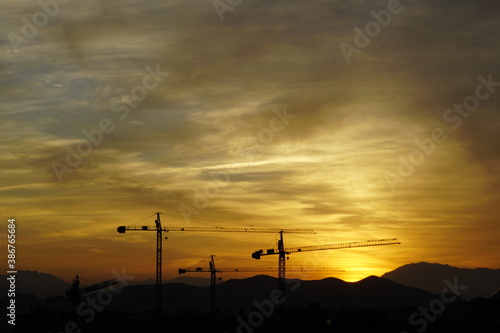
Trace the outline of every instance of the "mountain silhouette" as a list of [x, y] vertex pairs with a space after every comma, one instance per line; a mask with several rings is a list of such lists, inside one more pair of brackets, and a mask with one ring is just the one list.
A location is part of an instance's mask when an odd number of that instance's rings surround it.
[[164, 281], [164, 283], [180, 283], [197, 286], [201, 287], [205, 287], [210, 286], [210, 278], [193, 277], [183, 276], [170, 280]]
[[[76, 320], [84, 331], [99, 332], [153, 332], [163, 325], [171, 330], [218, 332], [250, 332], [249, 328], [237, 331], [242, 322], [255, 322], [260, 317], [269, 317], [259, 332], [323, 331], [380, 332], [400, 332], [412, 328], [408, 320], [413, 313], [436, 303], [440, 296], [425, 290], [400, 284], [386, 278], [371, 276], [356, 282], [346, 282], [334, 277], [317, 280], [286, 280], [286, 293], [277, 297], [285, 300], [284, 307], [279, 309], [275, 295], [279, 292], [277, 279], [266, 275], [260, 275], [248, 278], [233, 279], [218, 283], [216, 290], [216, 305], [218, 313], [210, 313], [210, 286], [204, 287], [172, 282], [162, 284], [162, 315], [155, 312], [155, 285], [147, 281], [142, 285], [131, 285], [113, 291], [102, 289], [81, 298], [74, 313], [70, 301], [66, 296], [50, 297], [42, 300], [33, 294], [24, 294], [16, 287], [16, 309], [18, 324], [16, 328], [18, 332], [64, 331], [69, 320]], [[445, 311], [427, 332], [498, 332], [499, 293], [497, 289], [488, 299], [479, 298], [468, 302], [458, 299], [451, 304], [447, 304]], [[67, 287], [67, 283], [49, 274], [28, 271], [31, 282], [34, 277], [43, 277], [44, 284], [34, 284], [41, 288], [47, 287], [53, 294], [64, 295], [56, 288]], [[4, 308], [10, 303], [5, 293], [0, 303]], [[5, 320], [0, 326], [2, 332], [8, 328]], [[48, 295], [35, 289], [36, 293], [43, 296]]]
[[[64, 296], [67, 289], [70, 288], [71, 284], [49, 273], [41, 273], [37, 271], [19, 270], [16, 275], [16, 293], [31, 294], [42, 300], [48, 297]], [[162, 282], [166, 284], [175, 283], [181, 283], [196, 286], [205, 287], [210, 285], [210, 279], [207, 278], [182, 276], [171, 280], [165, 280]], [[9, 282], [5, 279], [9, 276], [0, 274], [0, 290], [8, 290]], [[149, 279], [142, 281], [130, 281], [130, 285], [155, 285], [155, 279]], [[79, 287], [85, 287], [85, 284], [84, 284]]]
[[[490, 298], [498, 291], [500, 279], [500, 270], [482, 269], [462, 269], [440, 264], [418, 263], [403, 266], [380, 277], [371, 276], [357, 282], [348, 282], [335, 278], [328, 278], [320, 280], [301, 281], [297, 290], [290, 290], [294, 283], [290, 282], [286, 296], [288, 304], [297, 305], [318, 304], [323, 307], [357, 306], [368, 307], [403, 306], [408, 305], [426, 304], [447, 287], [442, 280], [447, 279], [452, 283], [456, 276], [460, 284], [468, 286], [460, 296], [466, 299], [481, 297]], [[277, 279], [266, 275], [259, 275], [250, 278], [229, 280], [217, 283], [217, 302], [219, 310], [231, 313], [252, 306], [253, 301], [269, 299], [270, 292], [277, 288]], [[174, 311], [208, 311], [210, 306], [210, 296], [209, 279], [198, 277], [181, 277], [163, 283], [164, 308]], [[52, 308], [60, 306], [67, 308], [69, 303], [64, 295], [70, 284], [50, 274], [33, 271], [18, 271], [16, 278], [16, 292], [22, 294], [32, 294], [42, 301], [49, 297], [61, 296], [54, 302], [44, 305]], [[155, 290], [154, 279], [144, 281], [134, 281], [120, 293], [115, 295], [110, 307], [125, 311], [153, 311]], [[0, 275], [0, 287], [4, 290], [8, 289], [6, 275]]]
[[382, 277], [406, 286], [416, 287], [438, 295], [446, 286], [444, 282], [445, 278], [452, 283], [456, 277], [459, 284], [468, 287], [461, 293], [461, 297], [468, 300], [474, 298], [490, 298], [500, 286], [500, 269], [492, 270], [494, 269], [479, 268], [473, 269], [457, 268], [452, 266], [433, 263], [422, 262], [405, 265], [382, 275]]
[[[387, 279], [372, 276], [357, 282], [348, 282], [335, 278], [328, 278], [320, 280], [303, 281], [297, 280], [287, 280], [286, 304], [293, 306], [306, 306], [313, 304], [326, 308], [333, 308], [347, 306], [374, 308], [382, 308], [390, 306], [414, 306], [427, 304], [437, 296], [429, 292], [412, 287], [404, 286]], [[276, 291], [278, 283], [276, 278], [264, 275], [260, 275], [249, 278], [228, 280], [217, 285], [217, 306], [220, 311], [226, 313], [237, 313], [241, 311], [249, 311], [255, 306], [255, 302], [261, 302], [270, 299], [271, 292]], [[163, 283], [162, 288], [164, 310], [175, 312], [185, 312], [189, 311], [206, 312], [210, 310], [210, 287], [201, 287], [179, 283]], [[128, 286], [121, 292], [115, 295], [107, 308], [123, 311], [134, 312], [150, 311], [154, 309], [155, 285], [142, 285]], [[41, 306], [45, 308], [53, 308], [69, 309], [69, 300], [65, 297], [57, 297], [49, 302], [41, 302], [36, 298], [33, 306]]]
[[[286, 304], [292, 306], [306, 306], [313, 304], [326, 308], [350, 307], [383, 308], [391, 306], [418, 306], [427, 304], [437, 296], [420, 289], [404, 286], [387, 279], [372, 276], [357, 282], [347, 282], [334, 278], [328, 278], [321, 280], [304, 281], [296, 280], [287, 280]], [[272, 292], [277, 290], [278, 283], [276, 278], [264, 275], [259, 275], [250, 278], [240, 279], [232, 279], [218, 284], [216, 289], [217, 307], [222, 313], [237, 313], [241, 311], [250, 311], [257, 303], [269, 300]], [[163, 303], [163, 310], [175, 312], [208, 312], [210, 308], [210, 287], [201, 287], [179, 283], [166, 283], [162, 285]], [[120, 293], [113, 297], [113, 301], [107, 307], [115, 310], [134, 312], [150, 311], [154, 309], [155, 285], [144, 285], [128, 286]], [[61, 305], [68, 302], [61, 300]]]
[[315, 303], [319, 306], [329, 308], [334, 308], [346, 306], [351, 306], [371, 308], [383, 308], [391, 306], [409, 306], [424, 305], [436, 297], [432, 293], [416, 288], [404, 286], [387, 279], [371, 276], [357, 282], [346, 282], [342, 280], [334, 278], [329, 278], [321, 280], [309, 281], [302, 281], [295, 291], [291, 291], [287, 293], [287, 301], [293, 304], [307, 305], [309, 303]]
[[[42, 299], [53, 296], [64, 295], [65, 290], [71, 285], [61, 279], [53, 275], [36, 271], [28, 271], [22, 270], [17, 272], [16, 277], [16, 293], [33, 294], [39, 298]], [[0, 274], [0, 290], [8, 290], [9, 282], [5, 279], [9, 276]]]
[[[205, 287], [210, 285], [210, 278], [194, 277], [186, 276], [182, 276], [171, 280], [163, 280], [162, 283], [180, 283], [197, 286], [201, 287]], [[154, 284], [156, 283], [155, 279], [146, 279], [148, 280], [138, 281], [130, 281], [129, 284], [132, 285], [143, 285]]]

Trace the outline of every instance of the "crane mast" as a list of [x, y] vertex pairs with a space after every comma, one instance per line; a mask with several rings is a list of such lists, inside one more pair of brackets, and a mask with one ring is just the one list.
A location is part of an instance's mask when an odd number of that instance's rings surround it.
[[71, 287], [66, 290], [66, 295], [71, 301], [72, 313], [76, 313], [77, 306], [80, 302], [82, 296], [89, 293], [94, 292], [98, 290], [107, 288], [113, 285], [119, 283], [112, 279], [108, 280], [85, 287], [80, 288], [80, 282], [79, 277], [77, 274], [76, 277], [72, 282]]
[[284, 233], [280, 232], [280, 238], [278, 241], [278, 252], [279, 256], [278, 263], [278, 287], [283, 293], [285, 289], [286, 267], [286, 253], [284, 247], [283, 234]]
[[265, 228], [237, 228], [215, 227], [164, 227], [161, 225], [160, 214], [158, 211], [156, 214], [155, 227], [147, 226], [121, 226], [117, 227], [117, 233], [124, 233], [127, 231], [156, 231], [157, 235], [156, 240], [156, 273], [155, 298], [156, 296], [155, 309], [157, 312], [161, 312], [161, 303], [162, 295], [161, 291], [162, 275], [162, 232], [177, 231], [182, 232], [186, 231], [197, 232], [233, 232], [256, 233], [280, 233], [281, 235], [284, 233], [311, 234], [316, 233], [312, 230], [308, 229], [287, 229]]
[[212, 313], [215, 313], [216, 311], [216, 270], [214, 258], [214, 255], [211, 255], [211, 259], [209, 263], [209, 267], [211, 275], [211, 285], [210, 289], [211, 305], [211, 309]]
[[160, 217], [160, 213], [156, 213], [158, 218], [155, 221], [157, 234], [156, 243], [156, 269], [155, 292], [155, 308], [159, 313], [161, 310], [161, 296], [162, 274], [162, 230]]
[[[220, 268], [216, 268], [214, 257], [216, 257], [211, 254], [208, 269], [201, 267], [179, 268], [179, 274], [190, 273], [204, 273], [211, 272], [211, 310], [214, 314], [216, 311], [216, 274], [226, 272], [238, 272], [242, 273], [251, 272], [275, 272], [275, 269], [271, 268], [248, 268], [240, 267]], [[333, 272], [331, 271], [339, 272], [343, 272], [343, 270], [337, 269], [289, 269], [289, 271], [300, 272]]]
[[284, 284], [286, 273], [286, 255], [295, 252], [302, 252], [324, 250], [361, 247], [376, 246], [384, 245], [401, 244], [396, 238], [389, 239], [371, 240], [359, 242], [353, 242], [329, 244], [314, 246], [295, 247], [287, 248], [284, 247], [283, 237], [283, 233], [280, 232], [280, 238], [278, 241], [278, 249], [268, 249], [265, 254], [263, 250], [256, 251], [252, 254], [252, 258], [259, 259], [263, 256], [278, 254], [278, 285], [283, 294], [285, 293], [285, 284]]

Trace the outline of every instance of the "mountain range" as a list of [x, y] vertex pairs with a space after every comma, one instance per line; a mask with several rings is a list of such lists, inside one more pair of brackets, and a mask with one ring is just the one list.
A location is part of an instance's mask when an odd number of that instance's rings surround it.
[[[466, 299], [481, 297], [486, 298], [493, 296], [500, 286], [500, 270], [482, 269], [462, 269], [446, 265], [423, 263], [416, 263], [403, 266], [380, 277], [372, 276], [356, 282], [348, 282], [335, 278], [308, 281], [290, 280], [286, 296], [287, 304], [295, 306], [319, 306], [327, 308], [334, 308], [346, 306], [376, 308], [414, 306], [426, 305], [437, 296], [446, 285], [443, 281], [447, 278], [452, 284], [456, 278], [459, 284], [468, 287], [460, 296]], [[16, 291], [19, 304], [30, 304], [28, 308], [43, 307], [48, 308], [59, 307], [70, 308], [64, 293], [71, 285], [53, 275], [32, 271], [18, 271], [16, 278]], [[260, 302], [270, 299], [270, 293], [277, 288], [277, 279], [269, 276], [261, 275], [249, 278], [224, 281], [217, 284], [217, 303], [221, 311], [234, 313], [255, 306], [254, 302]], [[164, 296], [165, 308], [174, 311], [208, 311], [210, 295], [209, 279], [194, 277], [182, 277], [164, 282], [162, 292]], [[154, 279], [140, 282], [135, 282], [114, 297], [109, 307], [126, 311], [137, 311], [152, 310], [155, 292]], [[0, 288], [4, 290], [8, 289], [6, 276], [0, 275]], [[50, 302], [46, 302], [46, 297], [56, 297]]]
[[[36, 271], [18, 271], [16, 275], [16, 292], [20, 293], [36, 295], [38, 298], [42, 299], [53, 296], [60, 295], [64, 295], [65, 290], [70, 286], [67, 282], [53, 275], [45, 273], [40, 273]], [[0, 274], [0, 290], [8, 290], [9, 282], [5, 279], [10, 275], [4, 275]]]
[[446, 287], [445, 280], [452, 282], [456, 279], [460, 285], [466, 286], [461, 295], [464, 299], [483, 298], [491, 297], [500, 287], [500, 269], [493, 270], [493, 269], [480, 268], [472, 269], [458, 268], [447, 265], [432, 263], [420, 262], [422, 263], [414, 263], [402, 266], [390, 272], [384, 274], [380, 277], [385, 278], [406, 286], [414, 287], [426, 290], [434, 294], [439, 294]]
[[[375, 308], [417, 306], [428, 304], [436, 296], [429, 292], [416, 288], [404, 286], [384, 278], [371, 276], [357, 282], [347, 282], [334, 278], [308, 281], [288, 280], [286, 294], [278, 299], [285, 299], [288, 306], [323, 308], [358, 307]], [[274, 293], [278, 292], [278, 282], [276, 278], [264, 275], [259, 275], [250, 278], [229, 280], [218, 285], [216, 289], [217, 307], [222, 313], [235, 313], [252, 310], [258, 304], [268, 304]], [[163, 309], [175, 312], [207, 312], [210, 308], [210, 287], [201, 287], [179, 283], [171, 283], [162, 285], [163, 303]], [[152, 311], [154, 306], [155, 284], [130, 286], [126, 287], [123, 291], [112, 296], [112, 302], [105, 307], [110, 310], [117, 310], [131, 312]], [[29, 312], [35, 308], [58, 309], [70, 310], [70, 303], [66, 297], [49, 298], [48, 302], [27, 294], [20, 294], [16, 296], [19, 312]], [[0, 303], [6, 302], [4, 298]], [[96, 298], [95, 294], [91, 297]]]

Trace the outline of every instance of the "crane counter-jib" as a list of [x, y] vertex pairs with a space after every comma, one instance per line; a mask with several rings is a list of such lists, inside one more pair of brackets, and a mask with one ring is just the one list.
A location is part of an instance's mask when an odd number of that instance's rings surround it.
[[156, 231], [156, 254], [155, 252], [156, 260], [156, 286], [155, 290], [156, 294], [156, 304], [155, 308], [157, 312], [161, 312], [161, 303], [162, 295], [161, 291], [162, 279], [162, 232], [178, 231], [181, 232], [187, 231], [200, 232], [228, 232], [251, 233], [280, 233], [282, 239], [284, 233], [309, 234], [315, 234], [314, 230], [306, 229], [290, 229], [268, 228], [255, 228], [251, 227], [247, 228], [210, 227], [185, 227], [175, 226], [166, 227], [161, 225], [160, 217], [161, 213], [157, 212], [156, 215], [155, 226], [140, 226], [136, 225], [130, 226], [121, 226], [117, 227], [117, 233], [126, 233], [126, 231]]

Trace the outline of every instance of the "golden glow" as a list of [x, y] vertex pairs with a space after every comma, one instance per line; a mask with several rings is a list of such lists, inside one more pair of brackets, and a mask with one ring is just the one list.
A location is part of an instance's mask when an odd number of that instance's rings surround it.
[[[398, 237], [402, 245], [291, 254], [289, 264], [299, 267], [338, 267], [346, 271], [332, 274], [349, 282], [384, 273], [408, 263], [426, 261], [458, 266], [498, 268], [500, 251], [498, 218], [500, 212], [499, 89], [481, 91], [490, 93], [468, 117], [444, 113], [475, 91], [480, 75], [498, 82], [498, 38], [490, 37], [499, 21], [488, 16], [467, 27], [467, 35], [456, 29], [446, 29], [446, 44], [434, 26], [418, 25], [412, 20], [401, 20], [357, 53], [349, 65], [338, 45], [352, 40], [357, 14], [373, 10], [371, 2], [353, 4], [344, 1], [285, 3], [275, 8], [250, 2], [229, 13], [223, 23], [211, 6], [182, 1], [152, 3], [146, 8], [128, 3], [118, 8], [101, 1], [74, 2], [14, 52], [9, 41], [0, 45], [1, 133], [0, 213], [18, 219], [19, 269], [36, 270], [69, 279], [80, 273], [96, 280], [109, 278], [111, 270], [124, 268], [139, 279], [154, 278], [155, 256], [155, 232], [116, 233], [117, 225], [154, 225], [152, 214], [160, 210], [164, 226], [202, 226], [304, 228], [317, 230], [317, 235], [286, 235], [286, 246], [301, 246]], [[164, 278], [177, 278], [177, 266], [188, 266], [211, 254], [250, 260], [252, 251], [276, 247], [276, 234], [169, 233], [164, 245]], [[4, 30], [19, 33], [22, 27], [19, 17], [32, 17], [40, 8], [30, 0], [7, 3], [0, 14]], [[414, 10], [427, 22], [445, 22], [445, 7], [415, 3], [403, 16]], [[135, 105], [130, 93], [140, 91], [149, 68], [168, 75], [146, 81], [155, 86]], [[436, 128], [440, 128], [448, 139], [421, 154]], [[54, 171], [54, 162], [67, 167], [60, 183]], [[112, 122], [113, 130], [96, 134], [105, 119]], [[277, 267], [277, 258], [267, 258], [258, 263]], [[411, 158], [417, 161], [410, 172], [402, 165]], [[464, 14], [479, 7], [463, 2]], [[304, 277], [326, 277], [330, 274], [312, 273]], [[299, 22], [288, 19], [308, 12]]]

